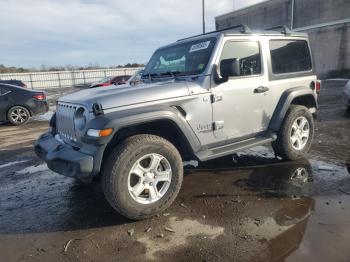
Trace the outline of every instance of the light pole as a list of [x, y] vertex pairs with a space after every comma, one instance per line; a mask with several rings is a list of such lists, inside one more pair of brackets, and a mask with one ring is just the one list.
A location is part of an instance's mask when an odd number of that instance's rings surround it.
[[205, 29], [206, 31], [205, 26], [205, 0], [202, 0], [202, 16], [203, 22], [202, 20], [203, 26], [203, 34], [205, 34]]

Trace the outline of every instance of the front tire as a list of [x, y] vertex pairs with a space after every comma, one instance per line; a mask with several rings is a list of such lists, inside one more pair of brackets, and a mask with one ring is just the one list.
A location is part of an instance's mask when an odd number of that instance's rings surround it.
[[30, 114], [29, 110], [24, 107], [20, 106], [15, 106], [11, 108], [10, 108], [8, 112], [7, 117], [10, 123], [14, 125], [22, 125], [28, 122], [30, 118]]
[[281, 157], [286, 160], [296, 160], [300, 158], [304, 157], [309, 150], [313, 139], [314, 131], [314, 120], [312, 115], [307, 107], [299, 105], [291, 105], [286, 115], [282, 125], [278, 133], [278, 137], [276, 141], [272, 143], [272, 146], [276, 155]]
[[107, 200], [116, 211], [124, 216], [133, 220], [138, 220], [151, 217], [163, 211], [171, 205], [180, 190], [183, 178], [183, 169], [181, 156], [175, 146], [168, 141], [160, 137], [152, 135], [137, 135], [128, 138], [115, 148], [107, 159], [106, 164], [102, 176], [103, 191]]

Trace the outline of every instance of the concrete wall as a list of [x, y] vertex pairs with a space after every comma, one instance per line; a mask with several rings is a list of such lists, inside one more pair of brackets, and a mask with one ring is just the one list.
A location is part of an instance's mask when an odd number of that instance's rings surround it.
[[295, 0], [294, 15], [294, 28], [296, 28], [308, 26], [323, 23], [350, 18], [350, 0]]
[[342, 76], [350, 79], [350, 22], [346, 25], [334, 26], [325, 27], [313, 30], [309, 30], [309, 37], [311, 45], [314, 58], [316, 71], [320, 78], [324, 79], [327, 78], [332, 78], [332, 71], [348, 70], [346, 74]]
[[217, 29], [220, 29], [239, 24], [243, 23], [249, 26], [254, 29], [266, 28], [278, 25], [286, 25], [290, 26], [290, 22], [291, 6], [289, 0], [276, 0], [272, 1], [268, 1], [249, 7], [242, 9], [220, 16], [216, 18], [216, 25]]
[[[281, 25], [286, 25], [295, 30], [309, 33], [310, 41], [314, 56], [316, 72], [320, 78], [326, 78], [331, 71], [344, 71], [348, 69], [348, 74], [350, 74], [350, 13], [350, 0], [294, 0], [294, 14], [292, 20], [292, 6], [293, 0], [270, 0], [246, 8], [222, 15], [216, 18], [216, 25], [217, 29], [222, 29], [234, 25], [244, 23], [254, 29], [261, 29]], [[338, 21], [347, 20], [337, 25], [325, 26], [319, 24]], [[317, 25], [317, 28], [304, 28]]]

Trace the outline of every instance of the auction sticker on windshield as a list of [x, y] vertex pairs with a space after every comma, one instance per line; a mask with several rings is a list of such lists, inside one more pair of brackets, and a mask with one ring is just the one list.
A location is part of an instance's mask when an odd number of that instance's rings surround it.
[[190, 52], [195, 52], [200, 50], [207, 49], [209, 47], [210, 43], [210, 41], [206, 41], [206, 42], [199, 43], [191, 46], [190, 51], [188, 52], [192, 53]]

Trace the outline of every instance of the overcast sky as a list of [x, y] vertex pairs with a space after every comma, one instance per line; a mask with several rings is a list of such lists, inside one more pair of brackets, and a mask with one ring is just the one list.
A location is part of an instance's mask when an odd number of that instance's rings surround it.
[[[0, 64], [21, 67], [62, 66], [68, 65], [79, 66], [85, 66], [91, 64], [98, 64], [102, 66], [111, 66], [133, 62], [143, 63], [147, 61], [157, 47], [174, 41], [180, 38], [201, 33], [202, 29], [201, 16], [201, 0], [131, 0], [127, 1], [121, 0], [0, 0]], [[206, 0], [206, 16], [207, 30], [214, 30], [215, 26], [214, 17], [258, 2], [263, 0]]]

